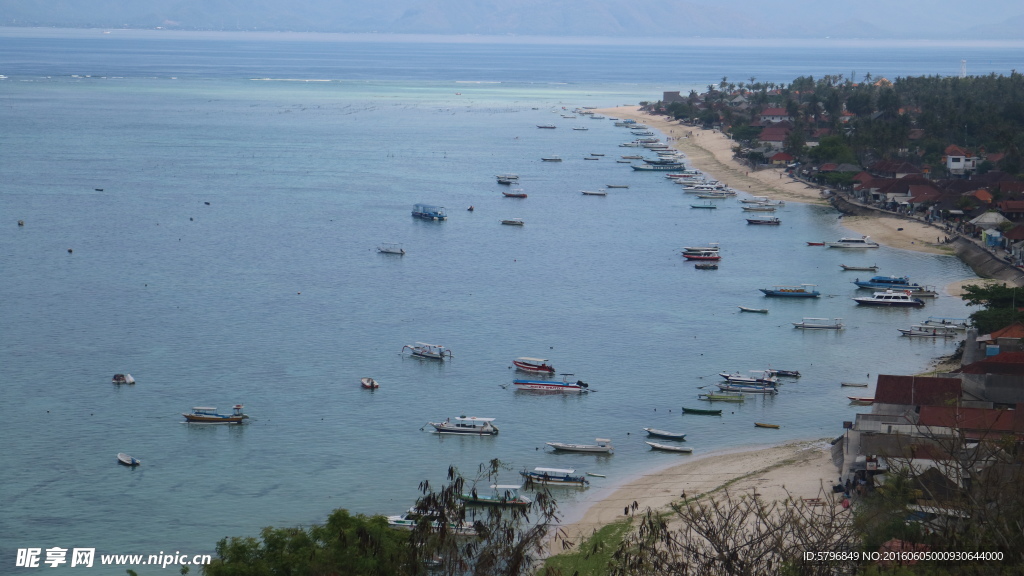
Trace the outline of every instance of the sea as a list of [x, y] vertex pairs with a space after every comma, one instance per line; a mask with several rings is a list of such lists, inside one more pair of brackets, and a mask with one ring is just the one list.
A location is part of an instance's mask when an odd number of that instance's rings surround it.
[[[589, 490], [560, 494], [566, 519], [637, 475], [719, 451], [835, 438], [862, 407], [851, 406], [847, 395], [870, 395], [877, 374], [916, 374], [957, 348], [953, 341], [904, 338], [898, 331], [930, 316], [963, 317], [973, 311], [946, 293], [917, 310], [856, 307], [853, 280], [870, 272], [843, 272], [839, 265], [878, 265], [880, 272], [939, 287], [974, 276], [957, 258], [895, 249], [848, 251], [806, 245], [853, 235], [829, 206], [789, 203], [777, 212], [781, 227], [748, 226], [736, 199], [705, 211], [661, 174], [636, 172], [615, 160], [638, 149], [618, 147], [633, 137], [612, 122], [571, 113], [580, 106], [606, 107], [658, 100], [665, 90], [698, 90], [722, 80], [787, 82], [802, 74], [957, 75], [965, 59], [972, 74], [1009, 73], [1024, 57], [1022, 46], [810, 43], [647, 45], [496, 41], [251, 38], [244, 34], [175, 35], [0, 30], [0, 326], [0, 573], [14, 573], [18, 548], [95, 548], [98, 554], [208, 553], [226, 536], [257, 536], [261, 527], [310, 525], [339, 507], [365, 515], [400, 514], [415, 502], [421, 481], [440, 487], [452, 465], [471, 480], [493, 458], [505, 464], [501, 482], [517, 482], [519, 470], [553, 466], [598, 474]], [[718, 373], [770, 368], [799, 370], [803, 377], [784, 380], [779, 395], [726, 406], [721, 416], [681, 415], [681, 407], [709, 406], [696, 395], [716, 388]], [[589, 394], [561, 396], [514, 391], [512, 359], [537, 356], [590, 385]], [[431, 433], [427, 422], [462, 416], [493, 417], [501, 433], [493, 437], [451, 437]], [[181, 415], [197, 405], [227, 410], [242, 403], [251, 419], [243, 426], [188, 425]], [[644, 427], [686, 432], [694, 457], [649, 451]], [[680, 256], [681, 247], [720, 242], [723, 259], [717, 271], [697, 270]], [[612, 456], [550, 453], [545, 442], [589, 443], [598, 437], [613, 439]], [[820, 300], [768, 299], [758, 288], [805, 283], [818, 285]], [[442, 363], [401, 354], [416, 341], [445, 345], [454, 355]], [[791, 326], [805, 317], [843, 318], [843, 331], [802, 331]], [[447, 222], [421, 221], [409, 215], [415, 202], [445, 206]], [[518, 172], [525, 199], [504, 198], [494, 175]], [[404, 257], [377, 252], [383, 242], [402, 243]], [[134, 470], [116, 464], [121, 451], [142, 461]], [[131, 373], [136, 385], [111, 385], [114, 373]], [[841, 388], [841, 381], [871, 382], [869, 389]], [[381, 383], [373, 392], [358, 385], [368, 375]], [[778, 430], [754, 429], [754, 421], [778, 423]], [[741, 313], [738, 306], [770, 309], [768, 314]], [[612, 185], [605, 197], [580, 194]], [[502, 226], [508, 218], [523, 218], [524, 227]]]

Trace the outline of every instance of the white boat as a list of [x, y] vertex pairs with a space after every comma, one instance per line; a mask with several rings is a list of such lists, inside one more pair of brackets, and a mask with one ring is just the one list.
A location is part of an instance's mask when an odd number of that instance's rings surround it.
[[915, 337], [942, 338], [959, 337], [959, 333], [956, 328], [937, 325], [914, 325], [907, 329], [898, 329], [903, 336]]
[[833, 242], [826, 242], [826, 246], [832, 248], [844, 248], [848, 249], [867, 248], [878, 248], [879, 244], [870, 240], [870, 236], [863, 236], [859, 238], [841, 238], [840, 240]]
[[491, 423], [496, 419], [494, 418], [489, 418], [460, 416], [455, 418], [449, 418], [442, 422], [427, 422], [440, 434], [451, 434], [481, 436], [491, 436], [499, 434], [499, 429]]
[[721, 390], [727, 392], [735, 392], [749, 394], [774, 394], [778, 393], [778, 388], [773, 384], [767, 385], [741, 384], [728, 382], [717, 384], [717, 387]]
[[544, 380], [535, 380], [515, 379], [513, 382], [517, 390], [565, 393], [584, 393], [589, 392], [589, 385], [581, 380], [572, 381], [573, 374], [564, 373], [562, 381]]
[[140, 465], [141, 461], [125, 453], [118, 453], [117, 456], [118, 463], [126, 466], [133, 467]]
[[887, 290], [883, 292], [874, 292], [871, 297], [858, 297], [852, 299], [859, 305], [875, 306], [898, 307], [920, 307], [924, 306], [924, 301], [919, 298], [912, 297], [909, 291], [899, 291]]
[[585, 444], [574, 444], [554, 442], [545, 443], [556, 451], [592, 453], [599, 453], [612, 454], [614, 450], [610, 439], [602, 438], [595, 438], [596, 444], [591, 445]]
[[825, 329], [838, 330], [843, 328], [844, 326], [841, 318], [830, 319], [826, 318], [814, 318], [804, 317], [801, 322], [794, 322], [793, 324], [795, 328], [806, 329]]
[[532, 503], [531, 499], [520, 494], [521, 485], [509, 485], [495, 484], [490, 486], [490, 492], [479, 493], [475, 487], [469, 493], [459, 493], [458, 498], [467, 504], [480, 505], [486, 505], [506, 507], [529, 507]]
[[585, 476], [577, 475], [575, 469], [562, 469], [541, 467], [537, 467], [532, 471], [523, 471], [519, 473], [525, 478], [529, 479], [536, 483], [548, 485], [559, 485], [584, 487], [590, 485]]
[[574, 127], [571, 129], [578, 131], [586, 131], [590, 130], [586, 127], [584, 126], [577, 126], [579, 127]]
[[518, 180], [520, 175], [513, 173], [505, 173], [503, 174], [499, 174], [495, 176], [499, 180]]
[[770, 370], [750, 370], [751, 376], [746, 376], [742, 375], [738, 372], [733, 374], [725, 373], [718, 373], [722, 378], [732, 384], [737, 384], [776, 385], [778, 378], [772, 374]]
[[923, 325], [930, 326], [941, 326], [954, 329], [954, 330], [965, 331], [969, 326], [969, 320], [965, 318], [932, 317], [931, 317], [922, 322]]
[[768, 309], [755, 308], [740, 306], [737, 307], [743, 312], [762, 313], [768, 313]]
[[[388, 516], [387, 521], [389, 527], [400, 530], [412, 530], [416, 528], [421, 521], [429, 521], [433, 530], [438, 531], [441, 527], [441, 523], [436, 520], [432, 520], [415, 511], [415, 509], [411, 509], [404, 514], [400, 515]], [[465, 521], [459, 522], [451, 522], [447, 523], [447, 530], [458, 535], [475, 535], [476, 531], [472, 523]]]
[[645, 443], [650, 446], [653, 450], [668, 451], [668, 452], [685, 453], [687, 454], [692, 453], [693, 449], [688, 447], [676, 446], [667, 445], [663, 444], [646, 441]]
[[401, 354], [408, 348], [411, 352], [412, 356], [431, 359], [444, 360], [446, 357], [452, 359], [452, 352], [441, 345], [434, 345], [421, 342], [417, 342], [413, 345], [404, 345]]
[[377, 249], [379, 253], [389, 254], [404, 255], [405, 251], [400, 243], [382, 243]]
[[552, 375], [555, 373], [555, 369], [549, 364], [549, 360], [545, 359], [529, 357], [520, 357], [513, 360], [513, 364], [517, 370], [536, 373], [542, 373]]
[[511, 219], [507, 219], [501, 220], [501, 224], [505, 225], [520, 226], [524, 226], [524, 221], [520, 218], [513, 218]]
[[372, 378], [368, 377], [363, 377], [360, 381], [362, 388], [369, 389], [375, 389], [379, 388], [379, 384]]

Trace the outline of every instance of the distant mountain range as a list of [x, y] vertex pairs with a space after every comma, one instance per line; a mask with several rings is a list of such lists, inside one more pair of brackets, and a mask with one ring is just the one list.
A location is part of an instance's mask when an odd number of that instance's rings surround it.
[[380, 2], [338, 0], [47, 0], [39, 2], [0, 0], [0, 26], [90, 28], [158, 28], [182, 30], [220, 30], [468, 35], [585, 36], [628, 38], [825, 38], [965, 40], [1024, 40], [1024, 7], [1019, 0], [991, 0], [974, 5], [941, 0], [861, 0], [855, 3], [842, 0], [792, 0], [783, 3], [743, 0], [391, 0]]

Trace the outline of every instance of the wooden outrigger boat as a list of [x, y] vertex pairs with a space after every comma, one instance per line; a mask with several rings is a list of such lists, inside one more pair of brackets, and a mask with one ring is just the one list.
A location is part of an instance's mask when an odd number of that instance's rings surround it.
[[513, 190], [515, 191], [507, 192], [503, 191], [502, 193], [504, 197], [511, 198], [526, 198], [529, 196], [520, 190]]
[[780, 425], [776, 424], [763, 423], [759, 422], [754, 422], [755, 427], [767, 428], [776, 429], [780, 428]]
[[595, 191], [581, 190], [582, 195], [593, 196], [607, 196], [607, 192], [603, 191]]
[[693, 449], [688, 447], [674, 446], [651, 442], [647, 441], [646, 443], [654, 450], [689, 454], [692, 453]]
[[860, 387], [865, 388], [869, 386], [869, 384], [867, 383], [851, 382], [841, 382], [841, 387]]
[[232, 414], [218, 414], [215, 407], [194, 407], [191, 413], [182, 413], [188, 423], [227, 424], [242, 424], [245, 420], [249, 418], [246, 414], [242, 413], [243, 405], [234, 405]]
[[520, 218], [513, 218], [511, 219], [507, 219], [501, 220], [501, 224], [505, 225], [518, 226], [524, 226], [524, 221]]
[[517, 370], [536, 373], [554, 374], [555, 370], [552, 366], [548, 364], [549, 360], [529, 357], [521, 357], [512, 361]]
[[769, 312], [768, 309], [753, 308], [741, 306], [737, 307], [743, 312], [761, 313], [765, 314]]
[[401, 352], [402, 354], [407, 349], [411, 350], [411, 356], [430, 359], [444, 360], [446, 357], [452, 359], [452, 352], [441, 345], [434, 345], [421, 342], [418, 342], [413, 345], [404, 345]]
[[593, 445], [579, 444], [574, 444], [554, 442], [545, 443], [556, 451], [611, 454], [615, 451], [610, 439], [604, 438], [596, 438], [594, 441], [598, 443]]
[[732, 402], [744, 402], [746, 397], [746, 396], [740, 393], [723, 393], [709, 392], [709, 393], [698, 394], [698, 399], [713, 402], [717, 401]]
[[577, 380], [574, 382], [569, 379], [575, 375], [568, 373], [562, 373], [563, 378], [562, 381], [550, 381], [515, 379], [513, 382], [517, 390], [547, 392], [574, 393], [584, 393], [589, 392], [589, 385], [581, 380]]
[[643, 430], [647, 432], [649, 436], [653, 437], [680, 441], [684, 441], [686, 434], [684, 433], [672, 432], [651, 428], [643, 428]]
[[[402, 530], [413, 530], [422, 522], [429, 522], [431, 527], [434, 531], [438, 531], [442, 530], [442, 524], [437, 520], [433, 520], [416, 511], [414, 507], [404, 514], [387, 517], [388, 526], [393, 529]], [[461, 536], [475, 535], [476, 531], [473, 524], [467, 521], [459, 522], [448, 522], [445, 527], [450, 532]]]
[[458, 498], [467, 504], [478, 505], [486, 505], [506, 507], [528, 507], [532, 504], [532, 500], [519, 494], [521, 486], [517, 485], [490, 485], [491, 493], [480, 495], [474, 487], [471, 492], [458, 494]]
[[538, 467], [531, 471], [521, 471], [520, 475], [527, 479], [540, 484], [572, 486], [585, 487], [589, 485], [589, 481], [584, 476], [576, 475], [574, 469], [562, 469]]
[[689, 408], [684, 406], [682, 409], [683, 413], [699, 415], [721, 415], [722, 411], [721, 409], [709, 409]]
[[878, 270], [878, 265], [866, 266], [849, 266], [844, 264], [840, 264], [841, 268], [846, 271], [870, 271], [874, 272]]

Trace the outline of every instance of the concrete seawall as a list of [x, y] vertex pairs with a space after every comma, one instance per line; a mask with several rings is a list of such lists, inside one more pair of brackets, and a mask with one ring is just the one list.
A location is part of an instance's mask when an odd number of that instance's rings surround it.
[[[978, 243], [962, 236], [958, 236], [950, 243], [956, 256], [966, 263], [977, 275], [983, 278], [990, 278], [1007, 281], [1017, 286], [1024, 286], [1024, 272], [1008, 263]], [[837, 195], [830, 199], [831, 204], [838, 210], [845, 214], [897, 219], [920, 222], [920, 220], [912, 219], [873, 207], [852, 202], [843, 196]], [[950, 233], [943, 227], [932, 224], [939, 233], [944, 234]]]

